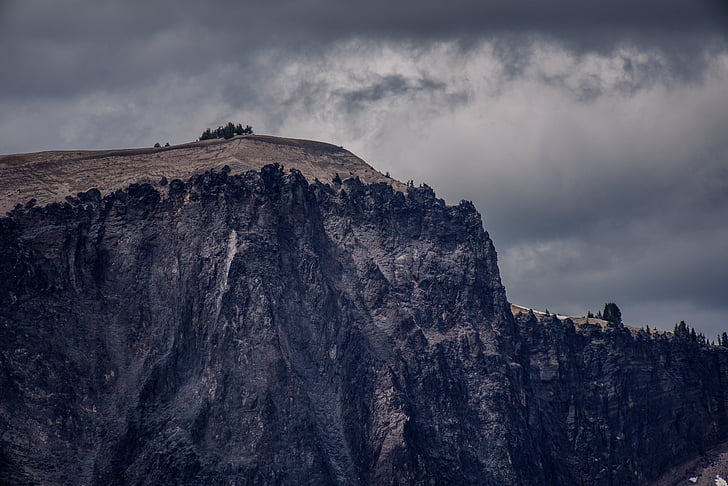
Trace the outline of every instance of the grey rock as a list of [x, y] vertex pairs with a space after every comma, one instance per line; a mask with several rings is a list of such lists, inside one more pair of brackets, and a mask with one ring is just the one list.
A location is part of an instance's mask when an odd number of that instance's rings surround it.
[[528, 379], [525, 387], [529, 402], [529, 426], [538, 440], [537, 446], [550, 484], [559, 485], [583, 484], [598, 485], [645, 484], [686, 459], [696, 457], [728, 437], [728, 348], [708, 346], [674, 338], [671, 334], [597, 325], [576, 325], [570, 320], [561, 321], [552, 316], [539, 318], [521, 314], [516, 317], [521, 333], [522, 356], [527, 359]]
[[499, 275], [495, 249], [471, 202], [448, 208], [427, 186], [400, 192], [385, 183], [364, 184], [356, 177], [335, 185], [308, 182], [298, 171], [271, 165], [242, 174], [209, 171], [186, 180], [174, 179], [161, 192], [150, 184], [137, 184], [103, 195], [92, 188], [68, 203], [18, 206], [0, 224], [0, 480], [9, 484], [292, 484], [469, 484], [492, 485], [561, 484], [637, 484], [657, 476], [664, 467], [727, 438], [728, 354], [720, 348], [690, 347], [661, 338], [644, 337], [623, 328], [599, 329], [512, 315]]
[[530, 455], [525, 410], [513, 377], [519, 370], [510, 354], [514, 325], [499, 277], [494, 249], [472, 204], [448, 207], [428, 188], [411, 188], [405, 196], [384, 183], [367, 185], [350, 178], [338, 191], [320, 183], [310, 185], [297, 170], [284, 174], [277, 165], [240, 176], [211, 171], [185, 182], [173, 179], [166, 195], [145, 184], [99, 198], [90, 190], [80, 204], [18, 209], [2, 222], [0, 253], [0, 327], [2, 455], [0, 479], [19, 484], [519, 484], [536, 468]]

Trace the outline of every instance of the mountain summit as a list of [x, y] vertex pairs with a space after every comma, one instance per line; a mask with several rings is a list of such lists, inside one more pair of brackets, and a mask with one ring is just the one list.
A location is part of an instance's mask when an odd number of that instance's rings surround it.
[[310, 180], [318, 179], [329, 183], [337, 173], [341, 178], [358, 177], [365, 183], [387, 182], [402, 190], [404, 185], [378, 172], [358, 157], [341, 147], [322, 142], [258, 135], [248, 135], [225, 139], [212, 139], [167, 147], [93, 151], [54, 151], [0, 156], [0, 214], [4, 214], [19, 202], [25, 202], [32, 198], [40, 205], [56, 202], [63, 202], [65, 197], [94, 188], [99, 189], [104, 194], [125, 188], [132, 183], [148, 183], [159, 189], [162, 177], [171, 180], [177, 178], [184, 180], [209, 170], [218, 170], [227, 165], [234, 174], [276, 163], [288, 167], [294, 167]]

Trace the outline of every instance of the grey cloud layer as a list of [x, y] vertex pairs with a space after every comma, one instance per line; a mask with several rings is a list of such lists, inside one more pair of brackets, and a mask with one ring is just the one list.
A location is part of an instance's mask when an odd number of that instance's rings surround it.
[[261, 49], [274, 48], [304, 56], [333, 42], [362, 37], [419, 43], [435, 40], [457, 40], [464, 50], [483, 39], [504, 39], [502, 53], [513, 67], [520, 65], [518, 44], [535, 37], [554, 39], [577, 51], [610, 50], [628, 41], [664, 51], [676, 70], [689, 75], [705, 62], [701, 53], [710, 45], [724, 46], [728, 24], [728, 4], [721, 0], [616, 0], [609, 2], [566, 0], [547, 2], [535, 0], [442, 2], [433, 0], [397, 2], [379, 0], [352, 3], [320, 0], [253, 2], [225, 1], [202, 2], [140, 1], [111, 2], [30, 0], [5, 0], [0, 21], [0, 63], [5, 71], [0, 79], [0, 96], [32, 95], [53, 97], [82, 92], [99, 84], [111, 89], [152, 81], [165, 72], [193, 74], [233, 62], [243, 66], [253, 61]]
[[681, 318], [712, 336], [728, 326], [728, 252], [728, 145], [723, 132], [728, 123], [728, 56], [726, 3], [715, 0], [691, 0], [587, 2], [574, 0], [494, 2], [362, 2], [354, 4], [316, 0], [269, 2], [110, 2], [30, 0], [0, 2], [0, 153], [40, 150], [124, 147], [193, 140], [203, 128], [230, 120], [253, 124], [258, 132], [327, 140], [353, 150], [381, 170], [401, 179], [428, 183], [450, 202], [471, 198], [481, 210], [499, 251], [504, 282], [512, 301], [563, 313], [584, 313], [614, 299], [628, 321], [666, 328]]

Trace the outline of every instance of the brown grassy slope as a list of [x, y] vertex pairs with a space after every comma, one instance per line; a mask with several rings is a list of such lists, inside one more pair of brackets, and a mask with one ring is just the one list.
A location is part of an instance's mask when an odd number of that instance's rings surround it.
[[329, 183], [337, 172], [342, 179], [357, 175], [364, 183], [389, 182], [397, 189], [404, 190], [404, 185], [381, 174], [355, 155], [337, 146], [319, 142], [259, 135], [233, 137], [228, 140], [218, 139], [160, 148], [148, 148], [102, 151], [54, 151], [0, 156], [0, 216], [19, 204], [34, 198], [39, 205], [63, 201], [65, 197], [96, 187], [104, 194], [124, 188], [133, 183], [150, 183], [158, 188], [161, 177], [183, 179], [210, 169], [218, 169], [228, 164], [233, 174], [259, 168], [267, 164], [278, 163], [286, 168], [298, 168], [312, 183], [315, 178]]

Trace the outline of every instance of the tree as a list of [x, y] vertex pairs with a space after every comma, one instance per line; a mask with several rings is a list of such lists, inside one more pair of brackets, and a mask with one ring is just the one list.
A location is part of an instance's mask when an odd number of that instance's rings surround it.
[[697, 343], [701, 345], [706, 345], [707, 343], [707, 339], [703, 333], [702, 332], [697, 334]]
[[727, 347], [728, 347], [728, 333], [724, 332], [719, 336], [719, 342], [720, 346]]
[[235, 134], [235, 126], [232, 122], [228, 122], [228, 124], [222, 128], [222, 138], [227, 139], [228, 139], [232, 138]]
[[154, 144], [154, 148], [160, 148], [161, 146], [159, 142], [158, 142]]
[[[685, 321], [681, 321], [675, 324], [673, 331], [674, 336], [678, 341], [694, 343], [700, 345], [704, 345], [708, 344], [708, 341], [703, 333], [699, 333], [693, 328], [686, 324]], [[718, 340], [719, 344], [723, 346], [723, 336], [719, 335]], [[728, 346], [728, 336], [725, 336], [725, 346]], [[727, 333], [723, 333], [724, 336]]]
[[683, 321], [679, 321], [681, 322], [675, 324], [673, 333], [677, 338], [684, 339], [688, 339], [690, 336], [690, 330], [688, 325]]
[[615, 303], [612, 302], [605, 304], [604, 309], [602, 314], [604, 319], [610, 324], [617, 326], [622, 325], [621, 311]]
[[253, 130], [251, 126], [247, 124], [244, 128], [241, 123], [235, 124], [229, 122], [223, 126], [222, 125], [213, 130], [209, 128], [206, 129], [199, 138], [200, 141], [205, 140], [221, 138], [228, 139], [238, 135], [246, 135], [253, 134]]

